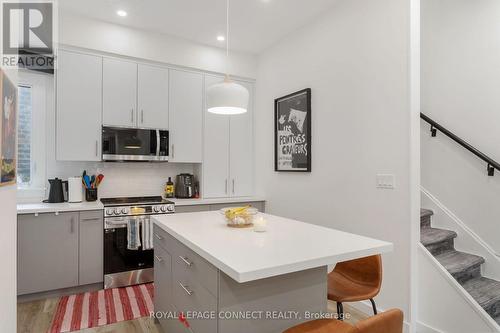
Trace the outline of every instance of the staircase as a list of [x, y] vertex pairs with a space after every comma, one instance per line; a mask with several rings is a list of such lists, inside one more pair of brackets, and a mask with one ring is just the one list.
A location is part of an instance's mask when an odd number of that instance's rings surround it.
[[431, 225], [431, 217], [433, 214], [432, 210], [421, 209], [421, 223], [420, 227], [421, 233], [420, 241], [427, 249], [438, 261], [463, 287], [493, 319], [500, 325], [500, 282], [495, 280], [481, 276], [481, 265], [486, 261], [483, 257], [455, 250], [454, 245], [454, 240], [457, 236], [456, 232], [449, 230], [434, 228]]

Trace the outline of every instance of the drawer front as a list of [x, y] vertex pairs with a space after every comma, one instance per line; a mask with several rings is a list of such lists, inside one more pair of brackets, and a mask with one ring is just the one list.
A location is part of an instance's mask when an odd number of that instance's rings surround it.
[[194, 332], [213, 333], [217, 333], [217, 299], [191, 275], [177, 265], [174, 265], [173, 270], [173, 295], [174, 305], [178, 311], [185, 313], [192, 312], [199, 314], [206, 314], [207, 318], [187, 318], [188, 321], [191, 327]]
[[166, 232], [162, 229], [156, 225], [154, 225], [154, 247], [160, 246], [161, 247], [166, 250], [171, 255], [174, 251], [175, 244], [177, 243], [177, 240], [171, 236]]
[[154, 250], [154, 271], [155, 291], [155, 295], [154, 299], [155, 303], [155, 311], [159, 311], [166, 312], [171, 311], [170, 305], [172, 302], [172, 268], [171, 257], [164, 249], [160, 247], [156, 247]]
[[178, 272], [183, 272], [184, 275], [189, 277], [207, 289], [213, 295], [217, 295], [218, 276], [218, 272], [216, 268], [189, 248], [177, 241], [175, 244], [172, 255], [173, 265]]

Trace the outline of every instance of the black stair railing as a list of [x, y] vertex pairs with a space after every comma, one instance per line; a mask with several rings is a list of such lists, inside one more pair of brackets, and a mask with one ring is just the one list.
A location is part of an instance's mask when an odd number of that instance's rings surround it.
[[495, 169], [500, 171], [500, 164], [468, 143], [451, 132], [421, 112], [419, 117], [431, 125], [430, 131], [432, 137], [436, 137], [438, 130], [456, 142], [464, 148], [472, 153], [482, 160], [487, 163], [487, 168], [488, 176], [494, 176]]

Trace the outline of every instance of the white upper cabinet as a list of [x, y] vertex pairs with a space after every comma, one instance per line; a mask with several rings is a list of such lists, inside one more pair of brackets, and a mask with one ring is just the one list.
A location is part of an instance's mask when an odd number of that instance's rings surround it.
[[253, 85], [247, 82], [237, 82], [248, 89], [250, 96], [249, 104], [247, 113], [230, 116], [230, 174], [231, 196], [238, 197], [250, 196], [254, 194], [254, 182], [253, 180], [254, 172], [253, 124]]
[[102, 93], [102, 57], [79, 53], [60, 50], [58, 54], [57, 84], [56, 139], [56, 159], [63, 161], [101, 161], [101, 133]]
[[[104, 58], [103, 63], [103, 114], [102, 112], [103, 125], [110, 126], [135, 127], [137, 124], [137, 64], [132, 62], [110, 58]], [[83, 89], [82, 94], [86, 93]]]
[[139, 64], [138, 67], [138, 105], [137, 126], [140, 128], [169, 129], [169, 124], [168, 96], [169, 74], [168, 69], [154, 66]]
[[[253, 84], [237, 81], [249, 90], [250, 98], [248, 110], [246, 114], [228, 116], [209, 113], [204, 109], [204, 154], [203, 167], [204, 197], [209, 198], [232, 197], [242, 197], [254, 195], [253, 177], [254, 171], [253, 128], [253, 114], [252, 110], [253, 90]], [[222, 81], [223, 77], [207, 76], [205, 78], [205, 88]]]
[[[229, 116], [220, 115], [208, 113], [204, 106], [204, 139], [203, 180], [204, 184], [203, 189], [205, 198], [214, 198], [229, 197]], [[207, 76], [205, 78], [205, 90], [213, 84], [224, 81], [222, 77]]]
[[170, 70], [169, 117], [170, 124], [169, 128], [170, 152], [170, 156], [169, 160], [172, 162], [193, 163], [202, 163], [203, 101], [203, 74], [177, 70]]

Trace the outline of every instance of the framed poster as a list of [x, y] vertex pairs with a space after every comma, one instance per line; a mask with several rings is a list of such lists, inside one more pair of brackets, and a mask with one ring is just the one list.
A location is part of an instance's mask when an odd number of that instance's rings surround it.
[[16, 162], [17, 116], [17, 87], [10, 80], [4, 72], [0, 69], [0, 95], [1, 99], [0, 114], [1, 117], [0, 122], [0, 186], [12, 184], [16, 184]]
[[311, 89], [308, 88], [280, 98], [275, 100], [275, 171], [298, 172], [311, 172]]

